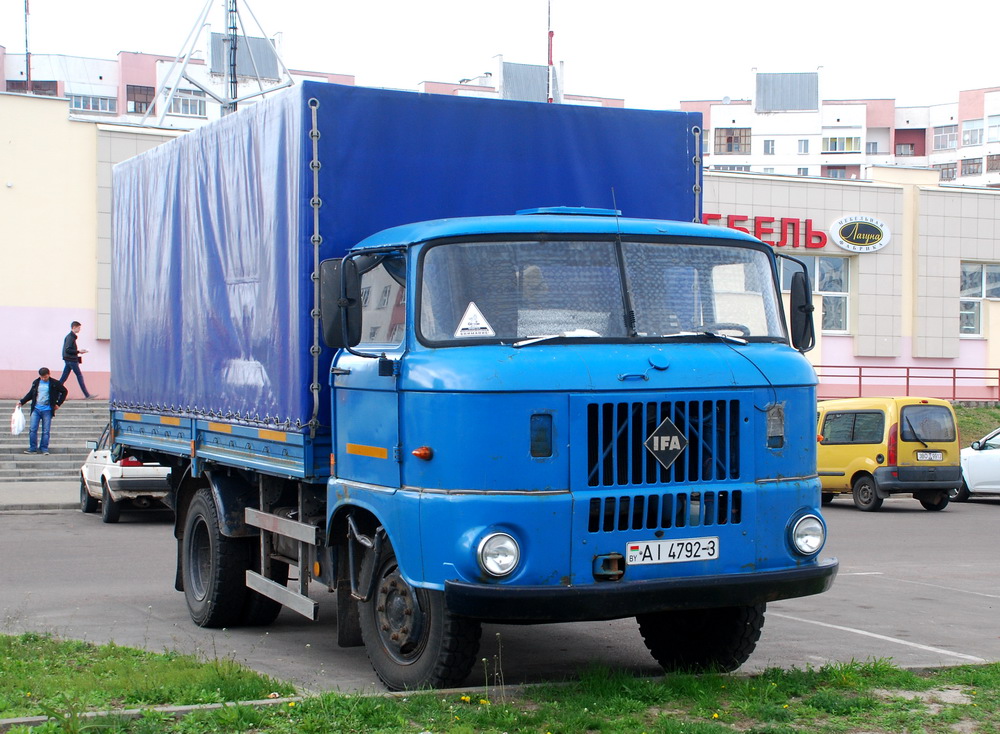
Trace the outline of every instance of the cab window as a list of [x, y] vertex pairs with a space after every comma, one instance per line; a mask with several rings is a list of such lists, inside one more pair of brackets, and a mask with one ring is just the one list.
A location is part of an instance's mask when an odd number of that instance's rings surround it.
[[820, 432], [823, 437], [823, 444], [873, 444], [882, 442], [884, 433], [885, 417], [883, 413], [879, 411], [847, 412], [831, 412], [826, 415]]

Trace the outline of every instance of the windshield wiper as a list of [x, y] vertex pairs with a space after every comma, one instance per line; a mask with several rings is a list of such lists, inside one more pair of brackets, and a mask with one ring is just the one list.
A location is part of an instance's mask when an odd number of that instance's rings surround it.
[[908, 424], [914, 436], [925, 448], [929, 448], [929, 444], [918, 434], [909, 416], [905, 416], [906, 423]]
[[715, 337], [721, 340], [743, 345], [748, 344], [748, 340], [720, 332], [712, 331], [703, 331], [697, 333], [709, 336]]
[[573, 329], [558, 334], [544, 335], [527, 338], [513, 343], [513, 347], [517, 348], [560, 338], [569, 338], [586, 337], [590, 338], [597, 337], [601, 335], [595, 331], [588, 329]]

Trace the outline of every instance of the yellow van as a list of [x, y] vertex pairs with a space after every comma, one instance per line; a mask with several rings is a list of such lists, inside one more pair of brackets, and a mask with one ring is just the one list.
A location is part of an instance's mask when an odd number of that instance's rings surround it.
[[872, 397], [821, 401], [818, 405], [818, 473], [821, 479], [823, 504], [829, 504], [837, 494], [852, 493], [855, 506], [862, 511], [877, 511], [885, 499], [894, 494], [911, 494], [929, 511], [943, 510], [949, 502], [949, 492], [961, 487], [960, 449], [954, 411], [949, 402], [940, 399], [911, 397]]

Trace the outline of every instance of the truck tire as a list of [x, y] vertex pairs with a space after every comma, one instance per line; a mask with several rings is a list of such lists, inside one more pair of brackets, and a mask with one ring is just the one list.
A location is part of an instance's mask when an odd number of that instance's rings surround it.
[[[267, 626], [274, 622], [282, 608], [280, 603], [262, 595], [251, 589], [247, 588], [239, 623], [246, 626]], [[288, 584], [289, 568], [287, 563], [271, 560], [271, 580], [282, 585]], [[260, 572], [259, 543], [252, 540], [245, 543], [248, 547], [248, 554], [246, 568]]]
[[104, 523], [118, 523], [120, 516], [120, 504], [112, 498], [106, 483], [102, 480], [101, 516]]
[[636, 617], [646, 647], [661, 666], [668, 672], [733, 671], [746, 661], [755, 648], [764, 622], [765, 603], [749, 606], [669, 611], [640, 615]]
[[370, 600], [359, 604], [361, 631], [368, 657], [378, 677], [390, 691], [459, 686], [469, 674], [477, 658], [481, 628], [479, 621], [450, 615], [445, 608], [443, 591], [411, 588], [402, 577], [392, 547], [386, 542], [378, 568], [374, 568], [374, 554], [370, 551], [365, 554], [360, 575], [361, 580], [369, 579], [374, 571], [374, 590]]
[[874, 512], [881, 508], [884, 500], [877, 493], [874, 478], [867, 474], [861, 476], [856, 479], [852, 487], [852, 492], [854, 504], [859, 510], [867, 512]]
[[189, 506], [185, 522], [182, 544], [182, 568], [185, 597], [191, 618], [198, 626], [215, 628], [235, 625], [241, 619], [246, 598], [245, 573], [249, 564], [248, 543], [243, 539], [232, 539], [221, 534], [217, 510], [210, 488], [202, 488], [196, 493]]
[[95, 513], [98, 507], [98, 501], [89, 494], [85, 480], [81, 473], [80, 484], [80, 508], [82, 513], [89, 514]]

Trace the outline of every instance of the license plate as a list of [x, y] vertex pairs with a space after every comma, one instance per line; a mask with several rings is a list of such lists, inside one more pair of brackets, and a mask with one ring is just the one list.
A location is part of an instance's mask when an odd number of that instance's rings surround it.
[[917, 461], [943, 461], [943, 453], [940, 451], [917, 451]]
[[671, 563], [706, 560], [714, 560], [719, 558], [719, 537], [702, 537], [677, 540], [649, 541], [628, 543], [626, 547], [626, 565], [641, 565]]

